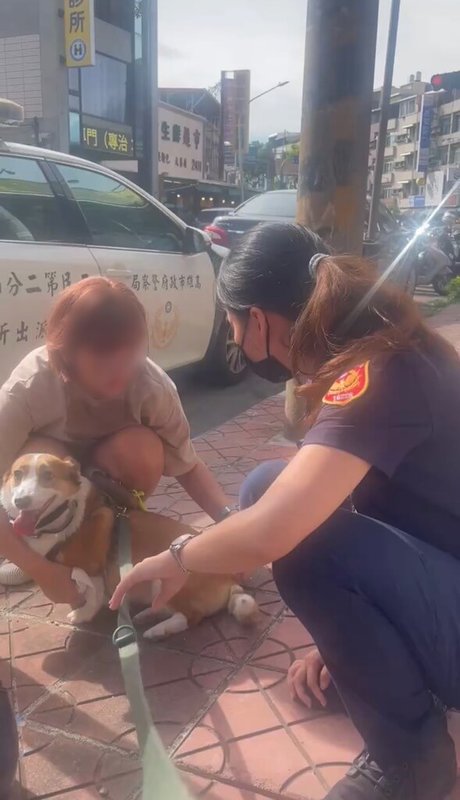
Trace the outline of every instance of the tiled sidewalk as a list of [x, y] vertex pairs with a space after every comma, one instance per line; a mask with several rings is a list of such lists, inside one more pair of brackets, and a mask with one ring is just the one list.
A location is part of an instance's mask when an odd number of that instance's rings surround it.
[[[250, 582], [263, 614], [255, 630], [244, 630], [225, 614], [160, 644], [142, 643], [142, 663], [145, 688], [158, 729], [171, 755], [194, 794], [207, 800], [254, 800], [286, 798], [321, 800], [360, 748], [360, 738], [346, 717], [311, 712], [290, 700], [286, 685], [287, 666], [313, 644], [304, 630], [283, 606], [268, 570], [261, 570]], [[55, 607], [35, 588], [5, 591], [0, 597], [0, 680], [12, 689], [20, 727], [22, 754], [15, 800], [30, 798], [58, 798], [62, 800], [87, 800], [104, 797], [114, 800], [134, 800], [139, 797], [140, 774], [134, 732], [118, 666], [118, 657], [109, 639], [115, 620], [107, 611], [93, 625], [74, 628], [66, 622], [66, 607]], [[196, 440], [197, 449], [230, 495], [236, 497], [243, 477], [259, 462], [271, 458], [288, 458], [294, 450], [277, 441], [282, 427], [283, 401], [280, 396], [270, 399]], [[164, 481], [152, 501], [152, 509], [181, 518], [201, 529], [211, 522], [172, 480]], [[460, 343], [458, 316], [448, 309], [435, 318], [439, 328], [444, 313]]]

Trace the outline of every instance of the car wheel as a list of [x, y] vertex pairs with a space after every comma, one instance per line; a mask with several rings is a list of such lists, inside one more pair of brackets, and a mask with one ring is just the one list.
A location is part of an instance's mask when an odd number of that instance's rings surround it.
[[207, 378], [213, 383], [225, 386], [238, 384], [246, 375], [248, 368], [247, 362], [241, 349], [236, 343], [234, 339], [232, 329], [226, 318], [224, 318], [221, 323], [216, 336], [214, 342], [203, 363], [203, 367]]

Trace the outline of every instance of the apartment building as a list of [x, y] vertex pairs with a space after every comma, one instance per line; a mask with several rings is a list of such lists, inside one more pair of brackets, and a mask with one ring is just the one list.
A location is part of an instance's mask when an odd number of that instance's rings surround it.
[[[388, 206], [398, 210], [436, 205], [460, 175], [460, 97], [454, 98], [449, 91], [433, 92], [431, 84], [422, 80], [421, 72], [410, 76], [408, 83], [392, 89], [390, 111], [384, 156], [381, 196]], [[374, 93], [375, 106], [372, 112], [370, 138], [369, 163], [369, 189], [372, 188], [380, 114], [379, 102], [380, 90]], [[455, 196], [450, 200], [452, 205], [460, 204], [460, 199]]]
[[460, 92], [457, 97], [449, 102], [442, 102], [439, 106], [435, 122], [434, 134], [436, 143], [432, 157], [431, 169], [442, 170], [445, 176], [445, 190], [447, 191], [460, 176]]
[[96, 52], [94, 67], [67, 69], [65, 57], [64, 0], [1, 0], [0, 5], [0, 96], [19, 103], [24, 109], [25, 125], [4, 132], [5, 137], [80, 155], [98, 160], [115, 158], [128, 159], [133, 157], [134, 115], [132, 78], [133, 72], [134, 0], [94, 0]]

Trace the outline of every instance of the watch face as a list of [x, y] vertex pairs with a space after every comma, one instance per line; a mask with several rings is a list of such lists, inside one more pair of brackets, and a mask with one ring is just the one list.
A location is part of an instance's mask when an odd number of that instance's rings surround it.
[[191, 534], [182, 534], [173, 541], [171, 545], [174, 549], [179, 549], [191, 538], [193, 538]]

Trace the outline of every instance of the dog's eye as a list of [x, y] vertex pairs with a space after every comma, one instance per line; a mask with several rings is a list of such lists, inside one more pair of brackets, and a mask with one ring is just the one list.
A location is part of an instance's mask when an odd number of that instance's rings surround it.
[[13, 473], [13, 478], [15, 483], [18, 484], [21, 482], [23, 475], [23, 474], [21, 470], [15, 470]]
[[54, 475], [52, 471], [48, 469], [44, 469], [46, 470], [42, 470], [40, 476], [43, 482], [47, 483], [51, 482], [54, 478]]

